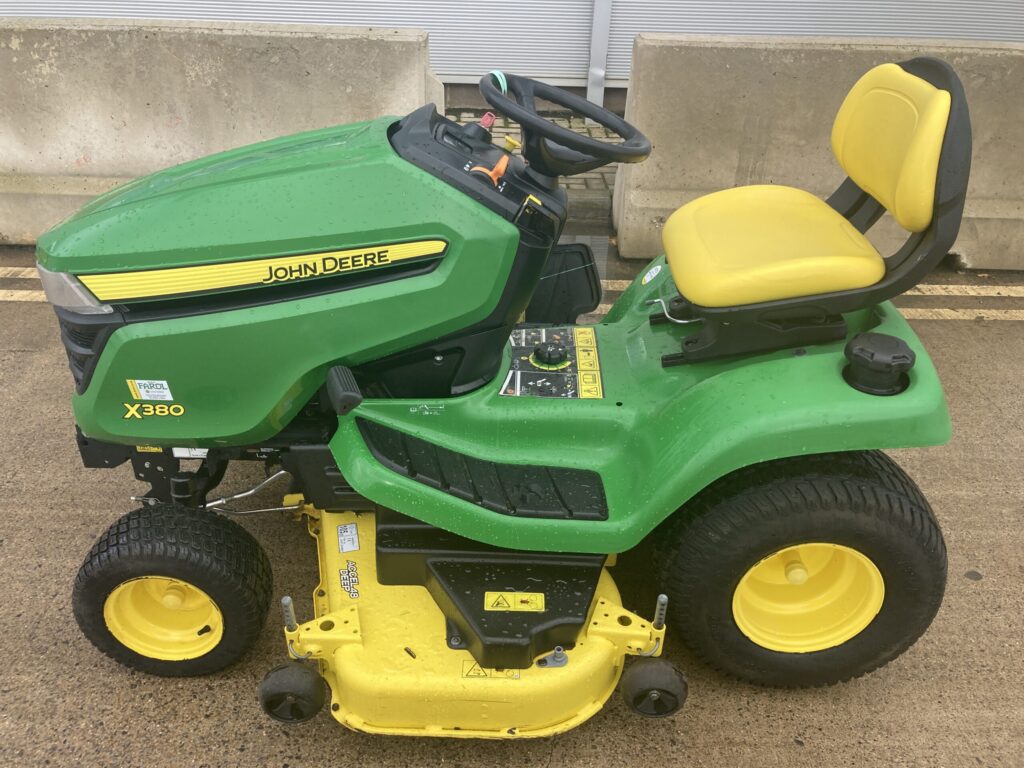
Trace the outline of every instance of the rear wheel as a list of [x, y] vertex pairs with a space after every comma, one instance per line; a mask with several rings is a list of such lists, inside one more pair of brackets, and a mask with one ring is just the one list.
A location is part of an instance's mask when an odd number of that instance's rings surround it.
[[253, 645], [262, 627], [271, 599], [272, 577], [266, 554], [251, 535], [235, 523], [210, 512], [169, 505], [159, 505], [134, 511], [117, 521], [94, 545], [78, 573], [72, 597], [73, 611], [83, 632], [96, 647], [121, 664], [146, 672], [166, 676], [192, 676], [214, 672], [236, 661]]
[[875, 452], [854, 452], [793, 458], [751, 466], [722, 479], [697, 497], [660, 531], [659, 566], [684, 642], [711, 665], [740, 678], [760, 684], [793, 687], [824, 685], [858, 676], [887, 663], [908, 648], [927, 629], [941, 603], [946, 577], [946, 554], [941, 532], [929, 507], [916, 485], [885, 455]]

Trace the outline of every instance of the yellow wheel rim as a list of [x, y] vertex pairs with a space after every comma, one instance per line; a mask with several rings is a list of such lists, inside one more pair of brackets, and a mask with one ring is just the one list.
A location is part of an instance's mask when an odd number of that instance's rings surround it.
[[770, 650], [792, 653], [807, 653], [839, 646], [863, 631], [880, 611], [884, 598], [884, 581], [877, 567], [867, 556], [849, 547], [826, 543], [809, 543], [786, 548], [763, 559], [746, 572], [734, 592], [732, 608], [735, 621], [742, 633], [753, 642]]
[[205, 592], [186, 582], [165, 577], [147, 576], [126, 581], [113, 590], [105, 601], [103, 612], [106, 625], [115, 639], [138, 654], [154, 659], [177, 661], [200, 657], [214, 649], [223, 637], [223, 617], [217, 605]]

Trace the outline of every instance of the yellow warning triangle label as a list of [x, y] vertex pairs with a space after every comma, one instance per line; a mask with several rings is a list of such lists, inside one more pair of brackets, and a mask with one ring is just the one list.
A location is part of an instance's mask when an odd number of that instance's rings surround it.
[[463, 671], [463, 677], [488, 677], [487, 673], [478, 663], [474, 663]]
[[509, 591], [487, 591], [484, 595], [484, 610], [489, 611], [516, 611], [543, 612], [545, 608], [545, 601], [543, 593]]

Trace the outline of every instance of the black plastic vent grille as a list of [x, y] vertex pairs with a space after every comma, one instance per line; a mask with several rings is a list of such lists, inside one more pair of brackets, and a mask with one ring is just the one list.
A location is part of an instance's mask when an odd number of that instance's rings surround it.
[[601, 476], [592, 470], [536, 465], [518, 465], [489, 462], [450, 450], [383, 425], [359, 418], [357, 423], [365, 441], [376, 459], [390, 469], [411, 479], [501, 514], [525, 517], [573, 520], [606, 520], [609, 514]]
[[80, 395], [87, 388], [99, 356], [107, 340], [114, 330], [124, 324], [123, 318], [118, 314], [108, 315], [84, 315], [74, 314], [60, 308], [55, 308], [59, 323], [61, 339], [68, 357], [69, 364], [76, 386], [76, 390]]

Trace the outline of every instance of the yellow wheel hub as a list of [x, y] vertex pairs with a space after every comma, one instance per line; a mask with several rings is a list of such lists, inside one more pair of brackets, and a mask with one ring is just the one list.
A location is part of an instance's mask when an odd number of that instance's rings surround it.
[[115, 639], [138, 654], [154, 659], [177, 661], [200, 657], [214, 649], [223, 638], [223, 617], [217, 605], [205, 592], [186, 582], [163, 577], [147, 576], [126, 581], [113, 590], [105, 601], [103, 611], [105, 623]]
[[740, 581], [734, 593], [732, 606], [734, 619], [741, 632], [753, 642], [770, 650], [792, 653], [808, 653], [841, 645], [863, 631], [880, 611], [884, 598], [884, 581], [877, 567], [867, 556], [851, 548], [830, 543], [809, 543], [783, 549], [765, 558], [749, 569]]

